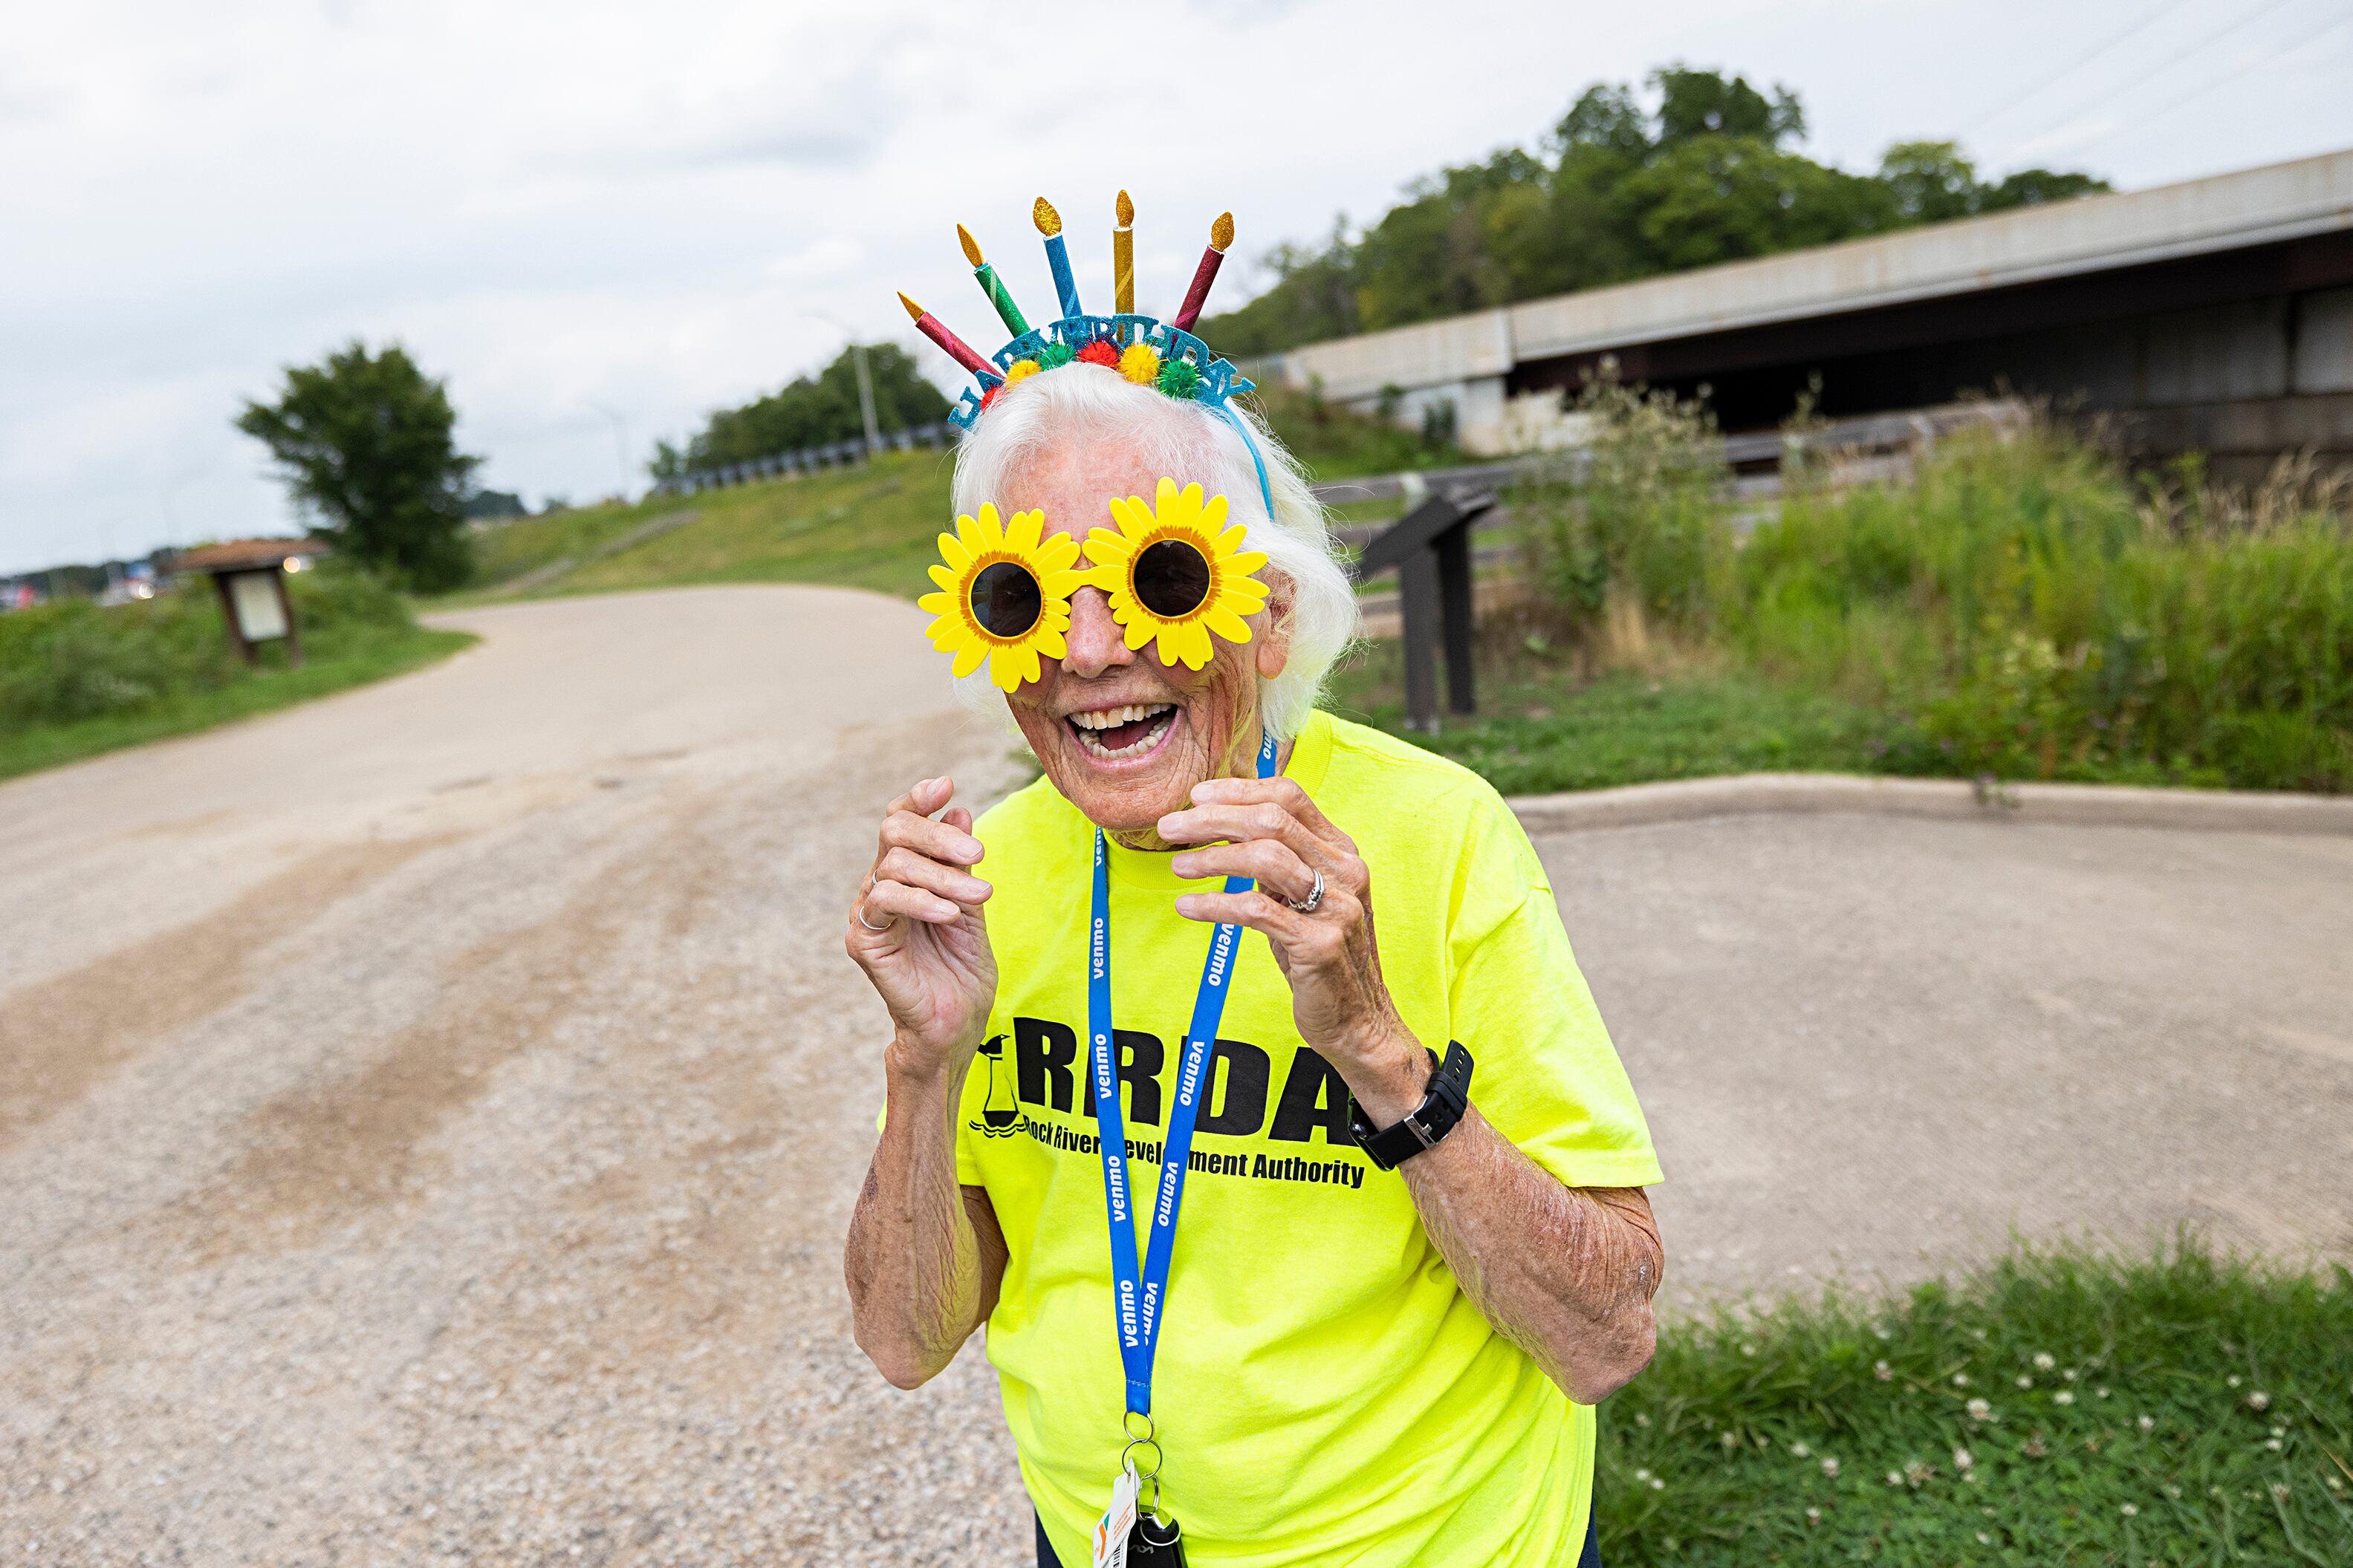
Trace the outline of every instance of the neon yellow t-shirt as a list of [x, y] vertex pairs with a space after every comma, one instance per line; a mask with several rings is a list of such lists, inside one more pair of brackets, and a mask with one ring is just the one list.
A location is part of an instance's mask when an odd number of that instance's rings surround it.
[[[1426, 1236], [1399, 1173], [1378, 1171], [1347, 1136], [1345, 1086], [1295, 1033], [1289, 992], [1263, 937], [1245, 930], [1186, 1183], [1153, 1384], [1166, 1506], [1181, 1523], [1195, 1564], [1537, 1567], [1571, 1563], [1584, 1542], [1595, 1422], [1483, 1319]], [[986, 1045], [965, 1085], [956, 1156], [960, 1181], [987, 1189], [1010, 1251], [987, 1339], [1028, 1490], [1062, 1561], [1080, 1563], [1120, 1462], [1124, 1384], [1114, 1329], [1105, 1202], [1084, 1055], [1092, 826], [1043, 779], [987, 812], [978, 824], [999, 985]], [[1476, 1058], [1472, 1100], [1504, 1135], [1567, 1184], [1642, 1187], [1661, 1178], [1641, 1112], [1572, 956], [1542, 864], [1493, 787], [1457, 765], [1373, 731], [1314, 714], [1285, 767], [1369, 862], [1383, 973], [1405, 1022], [1426, 1045], [1461, 1040]], [[1136, 1215], [1150, 1215], [1172, 1082], [1211, 931], [1174, 912], [1176, 894], [1216, 885], [1176, 878], [1166, 857], [1111, 847], [1112, 979]]]

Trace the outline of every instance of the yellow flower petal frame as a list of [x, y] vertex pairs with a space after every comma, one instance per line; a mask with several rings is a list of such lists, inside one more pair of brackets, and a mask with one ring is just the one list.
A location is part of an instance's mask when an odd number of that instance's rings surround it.
[[[1198, 670], [1212, 658], [1211, 633], [1238, 644], [1248, 644], [1252, 633], [1246, 618], [1263, 607], [1269, 590], [1252, 575], [1269, 560], [1265, 553], [1241, 550], [1248, 530], [1241, 524], [1225, 527], [1229, 503], [1223, 494], [1204, 500], [1203, 487], [1197, 482], [1180, 489], [1173, 479], [1165, 477], [1158, 481], [1155, 504], [1137, 497], [1111, 500], [1110, 510], [1118, 530], [1097, 528], [1090, 533], [1086, 550], [1092, 566], [1084, 579], [1107, 592], [1113, 618], [1124, 627], [1126, 645], [1133, 651], [1156, 641], [1160, 662]], [[1136, 568], [1152, 548], [1167, 542], [1198, 551], [1207, 569], [1207, 589], [1197, 606], [1179, 614], [1157, 614], [1138, 592]]]
[[[942, 591], [921, 596], [917, 605], [935, 615], [926, 632], [936, 649], [955, 655], [954, 674], [961, 679], [987, 663], [989, 679], [1006, 693], [1040, 677], [1041, 658], [1065, 656], [1071, 595], [1088, 581], [1086, 573], [1073, 568], [1080, 551], [1076, 541], [1064, 534], [1043, 535], [1043, 510], [1018, 512], [1005, 523], [992, 504], [983, 504], [977, 518], [960, 514], [954, 532], [937, 536], [944, 564], [932, 565], [928, 574]], [[1036, 618], [1018, 629], [992, 630], [976, 608], [975, 595], [985, 573], [1000, 564], [1018, 568], [1034, 581], [1039, 594]]]

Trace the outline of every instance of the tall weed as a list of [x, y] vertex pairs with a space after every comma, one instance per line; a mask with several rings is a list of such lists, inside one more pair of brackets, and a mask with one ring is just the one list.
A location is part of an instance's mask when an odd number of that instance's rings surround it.
[[1608, 368], [1588, 379], [1575, 406], [1591, 430], [1588, 446], [1561, 457], [1547, 471], [1513, 492], [1514, 510], [1524, 521], [1524, 542], [1545, 591], [1570, 633], [1610, 662], [1639, 662], [1654, 627], [1690, 639], [1704, 635], [1729, 553], [1728, 481], [1713, 416], [1704, 404], [1678, 400], [1672, 393], [1629, 388]]
[[1595, 384], [1586, 396], [1598, 427], [1590, 463], [1529, 504], [1534, 563], [1558, 615], [1588, 629], [1626, 599], [1748, 668], [1877, 707], [1889, 717], [1893, 769], [2048, 778], [2125, 777], [2257, 788], [2353, 789], [2353, 491], [2303, 463], [2286, 463], [2250, 492], [2214, 488], [2194, 459], [2137, 479], [2086, 442], [2052, 426], [1963, 431], [1922, 460], [1911, 483], [1838, 489], [1800, 478], [1774, 516], [1735, 544], [1704, 414], [1664, 396]]

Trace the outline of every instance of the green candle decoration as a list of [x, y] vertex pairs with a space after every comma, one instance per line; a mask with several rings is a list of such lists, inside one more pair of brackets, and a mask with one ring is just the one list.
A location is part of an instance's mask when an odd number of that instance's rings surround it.
[[975, 270], [975, 275], [1009, 332], [1016, 338], [1026, 334], [1031, 330], [1002, 280], [986, 260], [976, 241], [965, 226], [957, 224], [957, 232], [964, 253]]

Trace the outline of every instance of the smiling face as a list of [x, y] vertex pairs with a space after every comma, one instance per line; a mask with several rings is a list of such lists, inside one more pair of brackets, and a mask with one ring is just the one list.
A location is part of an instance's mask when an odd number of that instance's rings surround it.
[[[1258, 740], [1257, 684], [1282, 673], [1289, 648], [1281, 628], [1289, 589], [1279, 573], [1264, 574], [1272, 595], [1247, 645], [1215, 638], [1210, 661], [1199, 670], [1161, 662], [1155, 646], [1131, 651], [1102, 588], [1083, 587], [1072, 597], [1066, 658], [1044, 661], [1039, 679], [1021, 685], [1007, 699], [1013, 714], [1054, 785], [1098, 826], [1131, 837], [1146, 834], [1160, 816], [1185, 806], [1195, 784], [1248, 771]], [[1091, 529], [1113, 526], [1109, 504], [1113, 498], [1152, 497], [1162, 473], [1116, 440], [1076, 437], [1058, 443], [1007, 475], [996, 504], [1005, 512], [1042, 509], [1047, 531], [1083, 542]]]

